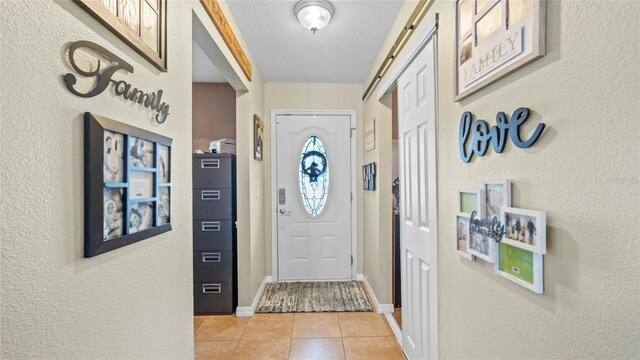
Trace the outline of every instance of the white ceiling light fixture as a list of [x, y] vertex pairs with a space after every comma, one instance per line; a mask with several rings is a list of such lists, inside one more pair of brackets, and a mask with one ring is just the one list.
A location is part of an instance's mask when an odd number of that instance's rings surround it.
[[314, 34], [319, 30], [323, 29], [329, 22], [333, 16], [335, 11], [333, 6], [328, 0], [304, 0], [297, 3], [294, 9], [294, 11], [301, 25], [310, 30]]

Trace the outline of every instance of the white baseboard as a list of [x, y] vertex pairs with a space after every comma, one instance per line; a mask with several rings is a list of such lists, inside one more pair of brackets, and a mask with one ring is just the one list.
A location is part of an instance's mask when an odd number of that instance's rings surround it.
[[273, 282], [273, 276], [265, 276], [255, 296], [251, 306], [244, 307], [238, 306], [236, 309], [236, 317], [252, 317], [254, 314], [259, 302], [261, 298], [267, 283]]
[[365, 284], [366, 289], [370, 296], [378, 313], [393, 313], [394, 309], [393, 304], [380, 304], [377, 299], [377, 298], [366, 277], [364, 274], [357, 274], [356, 280], [361, 281]]
[[402, 343], [402, 332], [396, 321], [392, 314], [393, 313], [385, 313], [384, 315], [386, 318], [396, 338], [401, 345]]

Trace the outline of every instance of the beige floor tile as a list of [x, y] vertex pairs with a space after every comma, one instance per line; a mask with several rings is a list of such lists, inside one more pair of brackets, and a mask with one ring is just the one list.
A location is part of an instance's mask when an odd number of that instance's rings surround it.
[[196, 342], [224, 341], [225, 340], [239, 340], [249, 320], [245, 318], [238, 318], [232, 315], [223, 315], [219, 316], [207, 316], [196, 331], [194, 336]]
[[195, 360], [226, 360], [231, 359], [233, 353], [237, 345], [238, 341], [218, 341], [214, 342], [195, 342]]
[[331, 338], [327, 339], [292, 339], [290, 350], [289, 360], [344, 360], [345, 358], [344, 350], [341, 338]]
[[337, 313], [297, 313], [294, 318], [293, 331], [292, 338], [332, 338], [341, 337], [340, 326]]
[[291, 337], [293, 324], [293, 314], [258, 314], [250, 319], [246, 327], [242, 336], [242, 340], [257, 339], [290, 339]]
[[342, 336], [346, 337], [385, 336], [389, 336], [392, 335], [381, 314], [369, 312], [362, 312], [360, 313], [340, 313], [338, 316], [340, 324]]
[[394, 337], [390, 336], [386, 337], [377, 337], [343, 338], [343, 343], [347, 360], [404, 360], [404, 357], [400, 349], [396, 343]]
[[287, 360], [289, 353], [290, 339], [259, 339], [257, 340], [241, 340], [238, 344], [234, 353], [232, 359], [237, 360]]
[[194, 322], [194, 333], [197, 329], [202, 323], [206, 317], [204, 316], [194, 316], [193, 320]]
[[287, 319], [291, 320], [293, 319], [295, 314], [293, 313], [257, 313], [259, 314], [255, 314], [252, 318], [269, 319]]

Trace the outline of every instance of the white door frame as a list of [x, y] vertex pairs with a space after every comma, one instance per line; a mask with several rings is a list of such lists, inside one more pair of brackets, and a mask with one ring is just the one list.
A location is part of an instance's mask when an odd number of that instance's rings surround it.
[[[389, 71], [389, 75], [385, 76], [378, 89], [377, 96], [379, 102], [383, 103], [387, 103], [386, 99], [397, 86], [398, 79], [411, 63], [420, 53], [429, 41], [434, 41], [434, 51], [435, 61], [434, 65], [435, 77], [435, 96], [436, 102], [435, 106], [436, 144], [436, 159], [438, 151], [437, 146], [438, 112], [438, 88], [437, 57], [438, 51], [437, 41], [438, 13], [431, 20], [423, 19], [426, 23], [419, 33], [414, 34], [415, 41], [403, 51], [402, 55], [395, 63]], [[401, 347], [403, 346], [403, 339], [402, 332], [392, 315], [393, 314], [385, 314], [390, 325]], [[436, 196], [436, 220], [433, 227], [435, 235], [438, 240], [438, 205]], [[405, 299], [406, 289], [401, 288], [403, 299]], [[438, 353], [437, 342], [436, 343], [436, 353]], [[436, 326], [436, 339], [438, 336]], [[406, 285], [402, 281], [401, 286]], [[438, 166], [436, 163], [436, 173]]]
[[351, 247], [353, 259], [351, 266], [351, 279], [356, 280], [358, 259], [357, 254], [357, 202], [356, 171], [357, 167], [356, 150], [356, 110], [306, 110], [284, 109], [273, 109], [271, 112], [271, 149], [270, 153], [271, 163], [271, 196], [272, 208], [271, 212], [272, 234], [272, 271], [273, 281], [278, 281], [279, 276], [278, 269], [278, 221], [277, 170], [277, 138], [276, 123], [277, 117], [282, 115], [301, 116], [349, 116], [350, 118], [351, 180]]

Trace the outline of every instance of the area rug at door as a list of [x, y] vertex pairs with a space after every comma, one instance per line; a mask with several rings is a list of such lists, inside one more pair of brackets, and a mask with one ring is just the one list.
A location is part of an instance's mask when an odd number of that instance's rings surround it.
[[372, 308], [360, 281], [323, 281], [321, 282], [280, 282], [267, 284], [263, 295], [255, 313], [279, 313], [302, 312], [371, 312]]

